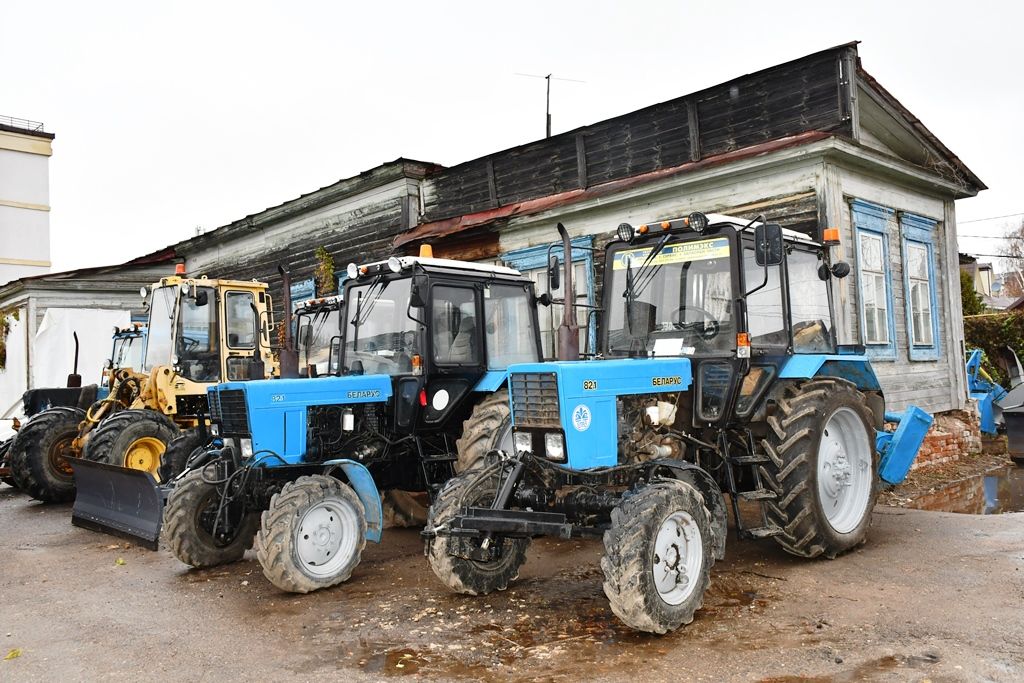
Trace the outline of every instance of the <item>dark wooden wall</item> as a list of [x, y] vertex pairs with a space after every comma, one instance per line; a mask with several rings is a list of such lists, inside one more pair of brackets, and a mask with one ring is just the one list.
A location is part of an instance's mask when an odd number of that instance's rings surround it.
[[822, 131], [852, 134], [848, 91], [840, 82], [839, 60], [856, 52], [855, 46], [844, 46], [761, 71], [705, 90], [546, 139], [476, 159], [437, 173], [426, 180], [424, 223], [462, 215], [680, 165], [808, 131]]

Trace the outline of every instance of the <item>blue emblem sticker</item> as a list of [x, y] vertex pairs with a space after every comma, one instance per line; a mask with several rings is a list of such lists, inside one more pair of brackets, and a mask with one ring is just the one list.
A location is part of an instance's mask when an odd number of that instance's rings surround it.
[[583, 404], [579, 404], [572, 412], [572, 421], [576, 430], [582, 432], [587, 430], [591, 423], [591, 412], [587, 406]]

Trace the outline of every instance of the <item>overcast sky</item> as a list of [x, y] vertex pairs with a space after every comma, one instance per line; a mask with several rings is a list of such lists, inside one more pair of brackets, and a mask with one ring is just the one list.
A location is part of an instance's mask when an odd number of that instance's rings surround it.
[[[19, 2], [0, 0], [0, 114], [42, 121], [56, 137], [51, 165], [51, 239], [54, 270], [118, 262], [216, 227], [401, 156], [450, 165], [544, 136], [544, 81], [515, 75], [548, 73], [585, 82], [554, 82], [552, 100], [555, 133], [628, 112], [831, 46], [859, 39], [863, 66], [920, 119], [992, 189], [957, 204], [963, 235], [1000, 235], [1024, 216], [994, 221], [965, 222], [1024, 211], [1024, 160], [1019, 127], [1024, 113], [1022, 14], [1016, 3], [956, 2], [756, 3], [725, 2], [357, 2]], [[999, 240], [963, 238], [961, 250], [994, 254]]]

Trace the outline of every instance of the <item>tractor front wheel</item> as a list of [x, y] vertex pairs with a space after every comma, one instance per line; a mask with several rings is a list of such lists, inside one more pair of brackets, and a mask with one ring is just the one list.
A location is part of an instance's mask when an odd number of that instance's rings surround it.
[[[474, 559], [472, 555], [480, 553], [482, 540], [451, 536], [435, 536], [427, 541], [427, 554], [429, 563], [436, 576], [454, 592], [472, 595], [483, 595], [498, 590], [504, 590], [518, 577], [519, 569], [526, 560], [526, 552], [530, 542], [529, 538], [494, 537], [489, 542], [490, 559]], [[444, 529], [465, 506], [490, 506], [496, 497], [498, 479], [496, 475], [486, 475], [476, 469], [450, 479], [438, 495], [430, 509], [426, 527], [431, 530]]]
[[59, 502], [72, 500], [76, 494], [73, 473], [67, 459], [74, 456], [72, 443], [77, 436], [79, 425], [85, 416], [84, 411], [76, 408], [60, 407], [49, 409], [35, 415], [20, 429], [10, 450], [9, 458], [14, 479], [23, 491], [38, 500], [46, 502]]
[[85, 454], [87, 459], [117, 466], [149, 472], [159, 481], [161, 459], [169, 444], [180, 433], [178, 428], [169, 418], [153, 410], [138, 409], [122, 411], [102, 422], [88, 439]]
[[675, 480], [665, 480], [648, 485], [623, 500], [611, 513], [611, 526], [604, 534], [605, 553], [600, 563], [605, 577], [603, 587], [613, 613], [625, 624], [637, 630], [662, 634], [691, 622], [710, 583], [710, 568], [714, 564], [712, 518], [701, 494], [689, 484]]
[[188, 475], [171, 491], [164, 514], [164, 541], [175, 556], [184, 563], [195, 568], [207, 568], [240, 560], [252, 545], [259, 518], [256, 513], [245, 511], [240, 501], [222, 501], [219, 487], [204, 481], [202, 470], [195, 470]]
[[394, 528], [421, 528], [425, 526], [429, 504], [429, 496], [425, 493], [418, 493], [393, 489], [386, 492], [382, 498], [382, 504], [384, 519], [384, 526]]
[[272, 497], [269, 508], [263, 512], [260, 529], [256, 538], [256, 553], [266, 578], [281, 590], [298, 593], [307, 593], [341, 583], [348, 579], [359, 562], [366, 540], [367, 525], [362, 504], [354, 491], [347, 485], [335, 478], [322, 475], [300, 477], [284, 485], [281, 491]]
[[773, 537], [788, 553], [809, 558], [822, 555], [832, 558], [864, 542], [880, 487], [871, 414], [863, 394], [851, 382], [828, 377], [786, 387], [777, 401], [777, 411], [768, 418], [768, 434], [762, 445], [770, 461], [761, 466], [762, 481], [777, 494], [775, 500], [764, 500], [769, 520], [783, 529], [783, 534]]

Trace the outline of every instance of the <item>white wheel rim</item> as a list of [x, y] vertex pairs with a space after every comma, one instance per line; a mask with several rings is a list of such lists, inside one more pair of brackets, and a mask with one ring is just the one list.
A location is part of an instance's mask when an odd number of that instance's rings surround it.
[[703, 544], [700, 529], [693, 517], [686, 511], [677, 511], [664, 520], [656, 536], [652, 568], [656, 588], [662, 600], [671, 605], [677, 605], [685, 601], [694, 591], [698, 583], [703, 563]]
[[825, 424], [819, 445], [817, 471], [817, 483], [819, 498], [826, 520], [837, 533], [850, 533], [858, 527], [867, 512], [872, 483], [872, 458], [871, 447], [861, 418], [852, 408], [844, 407], [835, 411]]
[[307, 510], [298, 523], [294, 535], [294, 542], [298, 558], [305, 572], [316, 577], [331, 577], [348, 563], [358, 544], [359, 525], [357, 515], [351, 507], [334, 500], [328, 500], [317, 503]]

